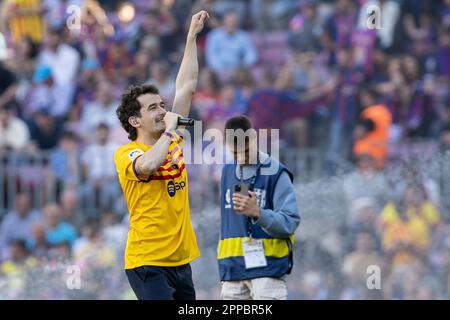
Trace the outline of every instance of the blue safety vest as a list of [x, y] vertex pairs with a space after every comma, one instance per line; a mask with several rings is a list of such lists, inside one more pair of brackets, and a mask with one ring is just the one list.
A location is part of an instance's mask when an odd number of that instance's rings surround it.
[[[289, 273], [292, 267], [292, 249], [294, 238], [294, 234], [285, 239], [274, 238], [262, 230], [262, 228], [251, 222], [250, 218], [241, 214], [237, 214], [233, 209], [232, 196], [235, 191], [235, 186], [239, 184], [239, 180], [236, 176], [236, 169], [237, 163], [227, 164], [223, 167], [221, 182], [221, 238], [218, 247], [218, 260], [220, 279], [223, 281], [233, 281], [267, 277], [278, 278]], [[282, 164], [278, 163], [278, 171], [272, 175], [262, 175], [260, 169], [266, 167], [270, 166], [270, 162], [263, 165], [260, 164], [255, 176], [243, 181], [247, 184], [253, 184], [251, 187], [256, 194], [258, 203], [262, 209], [273, 209], [273, 196], [276, 183], [283, 170], [287, 172], [293, 182], [293, 174], [286, 168]], [[246, 269], [245, 266], [242, 242], [249, 239], [250, 233], [253, 239], [262, 239], [264, 248], [264, 252], [267, 260], [267, 266], [258, 268]], [[270, 161], [277, 161], [271, 158]]]

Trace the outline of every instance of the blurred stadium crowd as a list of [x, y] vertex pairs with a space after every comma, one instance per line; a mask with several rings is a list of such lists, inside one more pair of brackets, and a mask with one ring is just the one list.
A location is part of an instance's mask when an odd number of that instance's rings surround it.
[[[135, 0], [125, 4], [120, 1], [66, 0], [2, 0], [0, 10], [0, 299], [121, 299], [134, 298], [123, 274], [123, 253], [127, 232], [127, 210], [118, 184], [113, 159], [114, 149], [128, 140], [114, 113], [122, 93], [131, 83], [154, 83], [170, 106], [175, 90], [175, 78], [183, 52], [186, 29], [191, 15], [200, 9], [207, 9], [212, 17], [199, 37], [199, 85], [193, 99], [192, 117], [201, 120], [204, 128], [221, 128], [228, 117], [239, 114], [249, 114], [257, 128], [280, 128], [281, 159], [295, 172], [299, 205], [303, 221], [297, 234], [294, 270], [288, 281], [290, 299], [450, 299], [450, 0], [336, 0]], [[218, 185], [220, 166], [189, 165], [192, 217], [203, 256], [193, 265], [194, 279], [200, 299], [218, 299], [219, 285], [215, 259], [219, 228]], [[381, 290], [367, 289], [367, 266], [376, 265], [381, 269]], [[70, 264], [81, 268], [81, 290], [72, 290], [67, 285]], [[380, 29], [367, 29], [367, 20], [378, 18], [376, 10], [368, 16], [370, 4], [380, 7]], [[73, 9], [81, 8], [80, 29]]]

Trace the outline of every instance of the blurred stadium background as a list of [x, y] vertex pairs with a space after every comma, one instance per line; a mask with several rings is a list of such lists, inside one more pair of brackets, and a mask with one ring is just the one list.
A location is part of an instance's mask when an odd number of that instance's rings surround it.
[[[2, 0], [0, 8], [0, 299], [134, 299], [123, 272], [123, 253], [127, 231], [127, 210], [117, 181], [113, 158], [114, 148], [128, 140], [115, 115], [118, 99], [129, 84], [149, 82], [156, 84], [170, 105], [190, 16], [201, 8], [209, 11], [212, 17], [198, 40], [200, 69], [198, 89], [193, 99], [192, 117], [203, 121], [203, 128], [221, 128], [228, 116], [244, 113], [250, 116], [258, 128], [279, 128], [281, 136], [281, 159], [294, 171], [302, 222], [296, 236], [294, 272], [287, 279], [290, 299], [450, 299], [450, 0], [336, 0], [136, 0], [132, 1], [54, 0]], [[192, 264], [199, 299], [219, 299], [220, 287], [215, 257], [220, 225], [218, 202], [219, 166], [189, 165], [191, 212], [203, 256]], [[367, 265], [379, 265], [381, 272], [381, 290], [367, 290]], [[367, 29], [367, 6], [374, 4], [381, 8], [381, 29]], [[81, 288], [73, 291], [66, 286], [71, 264], [81, 268]], [[81, 8], [80, 29], [76, 28], [75, 9]]]

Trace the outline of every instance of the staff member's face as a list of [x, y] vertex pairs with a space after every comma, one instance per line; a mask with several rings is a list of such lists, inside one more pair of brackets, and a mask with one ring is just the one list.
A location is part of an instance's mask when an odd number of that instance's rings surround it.
[[145, 94], [138, 97], [137, 101], [138, 100], [141, 106], [140, 111], [140, 117], [130, 117], [130, 123], [136, 128], [147, 132], [151, 134], [160, 134], [164, 132], [166, 128], [166, 125], [164, 121], [164, 117], [166, 113], [165, 104], [159, 95], [153, 94]]
[[242, 164], [256, 164], [257, 160], [257, 155], [256, 157], [257, 152], [256, 137], [253, 136], [249, 138], [245, 138], [245, 144], [238, 144], [235, 142], [227, 144], [229, 150], [233, 156], [233, 158], [237, 163]]

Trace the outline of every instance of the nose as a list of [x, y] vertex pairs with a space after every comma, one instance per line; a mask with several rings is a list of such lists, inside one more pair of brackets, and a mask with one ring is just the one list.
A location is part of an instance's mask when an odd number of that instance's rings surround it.
[[167, 112], [164, 108], [160, 107], [159, 108], [159, 115], [163, 117], [165, 116]]
[[239, 152], [235, 152], [235, 158], [238, 163], [245, 163], [247, 156], [246, 152], [242, 152], [243, 151]]

